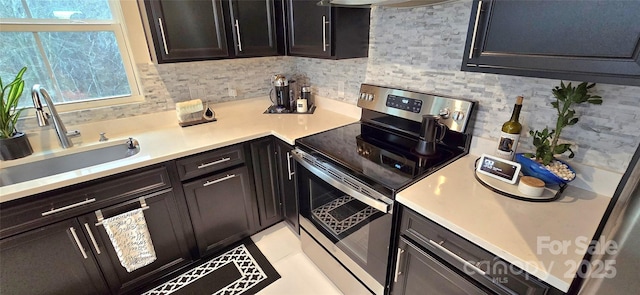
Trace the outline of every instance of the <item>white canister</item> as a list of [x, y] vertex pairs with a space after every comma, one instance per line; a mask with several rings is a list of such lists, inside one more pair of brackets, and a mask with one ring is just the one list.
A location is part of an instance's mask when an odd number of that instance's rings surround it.
[[297, 99], [296, 102], [296, 111], [299, 113], [305, 113], [308, 111], [307, 106], [307, 99]]
[[545, 183], [541, 180], [537, 178], [529, 176], [522, 176], [518, 185], [518, 190], [522, 193], [528, 196], [535, 197], [540, 197], [544, 193]]

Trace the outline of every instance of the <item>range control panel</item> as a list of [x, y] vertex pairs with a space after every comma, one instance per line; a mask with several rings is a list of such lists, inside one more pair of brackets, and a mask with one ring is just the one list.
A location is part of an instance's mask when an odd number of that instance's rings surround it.
[[394, 95], [388, 95], [386, 102], [386, 106], [389, 107], [407, 111], [415, 113], [420, 113], [422, 106], [422, 100], [402, 97]]
[[411, 120], [418, 122], [422, 122], [422, 115], [438, 115], [442, 118], [440, 121], [456, 132], [464, 132], [467, 124], [468, 119], [475, 102], [468, 100], [432, 94], [423, 93], [411, 91], [367, 84], [362, 84], [361, 87], [357, 105], [362, 108], [371, 110]]

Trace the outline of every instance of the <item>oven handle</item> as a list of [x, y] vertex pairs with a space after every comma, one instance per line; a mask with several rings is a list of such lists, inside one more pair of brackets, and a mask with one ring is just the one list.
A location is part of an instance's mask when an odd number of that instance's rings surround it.
[[305, 168], [318, 177], [322, 180], [331, 185], [335, 188], [345, 193], [363, 203], [367, 205], [385, 213], [390, 213], [390, 205], [382, 201], [377, 200], [365, 195], [354, 189], [336, 180], [319, 169], [306, 162], [296, 150], [292, 150], [292, 154], [295, 160]]

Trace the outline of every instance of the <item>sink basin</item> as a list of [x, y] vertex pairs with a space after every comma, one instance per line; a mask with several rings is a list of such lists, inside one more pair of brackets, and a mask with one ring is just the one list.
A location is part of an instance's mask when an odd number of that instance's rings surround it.
[[138, 153], [140, 149], [139, 146], [130, 150], [125, 142], [120, 144], [115, 144], [86, 151], [48, 158], [28, 163], [2, 168], [0, 171], [0, 187], [54, 175], [89, 167], [122, 159], [130, 157]]

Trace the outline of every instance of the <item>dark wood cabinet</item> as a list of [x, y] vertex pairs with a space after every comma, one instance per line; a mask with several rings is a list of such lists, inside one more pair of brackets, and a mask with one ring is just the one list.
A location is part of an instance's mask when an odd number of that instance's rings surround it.
[[228, 2], [229, 4], [229, 10], [230, 20], [232, 25], [234, 50], [235, 56], [244, 57], [278, 55], [278, 49], [276, 35], [277, 30], [276, 23], [274, 0], [232, 0]]
[[282, 5], [276, 5], [275, 0], [144, 0], [157, 59], [159, 63], [169, 62], [203, 60], [236, 57], [268, 56], [280, 54], [279, 48], [283, 47], [282, 43], [284, 39], [277, 36], [284, 34], [281, 17], [277, 17], [278, 11], [282, 12]]
[[[138, 294], [167, 276], [196, 263], [219, 250], [282, 220], [282, 208], [278, 179], [279, 167], [276, 141], [270, 136], [248, 144], [242, 143], [123, 173], [0, 204], [0, 276], [2, 294]], [[142, 207], [147, 206], [143, 211], [148, 230], [156, 253], [156, 261], [128, 273], [122, 265], [102, 224], [98, 224], [99, 215], [107, 218]], [[250, 151], [253, 156], [249, 162], [244, 160]], [[260, 194], [255, 194], [254, 183], [259, 189]], [[255, 167], [255, 173], [248, 172]]]
[[96, 261], [91, 252], [88, 240], [84, 237], [82, 227], [76, 219], [69, 219], [7, 238], [0, 241], [0, 290], [3, 295], [18, 294], [22, 295], [31, 294], [110, 294]]
[[184, 191], [191, 218], [196, 240], [201, 256], [205, 256], [252, 234], [254, 230], [252, 207], [252, 196], [250, 186], [250, 177], [246, 165], [235, 168], [188, 182], [183, 184]]
[[[143, 212], [152, 243], [156, 254], [156, 260], [149, 264], [133, 271], [129, 272], [122, 266], [115, 250], [103, 226], [95, 224], [99, 221], [94, 212], [78, 217], [84, 232], [91, 242], [91, 250], [97, 259], [109, 286], [114, 294], [130, 293], [142, 287], [172, 270], [176, 270], [188, 264], [193, 260], [189, 253], [179, 214], [177, 208], [173, 191], [169, 189], [148, 195], [143, 197], [147, 207]], [[140, 199], [135, 199], [100, 210], [105, 218], [136, 209], [141, 207]]]
[[459, 275], [454, 270], [447, 267], [435, 258], [428, 254], [406, 239], [402, 238], [398, 246], [399, 251], [394, 282], [391, 292], [392, 295], [407, 294], [423, 294], [425, 290], [429, 290], [428, 294], [438, 295], [461, 294], [491, 294], [476, 286]]
[[480, 72], [570, 80], [597, 82], [640, 86], [640, 16], [640, 2], [631, 0], [615, 1], [562, 0], [544, 1], [477, 0], [473, 3], [463, 63], [462, 70]]
[[299, 215], [297, 193], [296, 194], [295, 163], [291, 154], [293, 147], [286, 143], [278, 139], [275, 139], [277, 163], [277, 177], [280, 196], [282, 204], [283, 217], [286, 223], [292, 228], [294, 232], [299, 234]]
[[287, 6], [288, 47], [290, 55], [299, 56], [341, 59], [346, 58], [367, 57], [368, 53], [370, 17], [370, 8], [356, 8], [338, 7], [318, 6], [317, 1], [295, 0], [286, 0]]
[[258, 216], [258, 225], [257, 230], [262, 230], [282, 220], [282, 210], [280, 194], [278, 186], [276, 151], [276, 145], [273, 136], [269, 136], [249, 143], [252, 157], [252, 165], [255, 184]]
[[198, 60], [225, 57], [229, 56], [227, 44], [226, 28], [223, 15], [222, 0], [203, 1], [199, 0], [144, 0], [158, 63], [177, 61]]
[[[165, 165], [155, 165], [37, 195], [3, 203], [1, 209], [0, 252], [2, 294], [107, 294], [136, 293], [147, 284], [187, 265], [193, 261], [187, 245], [190, 238], [184, 233], [184, 223], [176, 205], [176, 200]], [[157, 258], [153, 263], [129, 273], [122, 267], [111, 242], [102, 226], [97, 226], [97, 211], [107, 218], [141, 207], [142, 198], [149, 208], [143, 211]]]
[[417, 294], [424, 290], [430, 290], [430, 294], [527, 294], [533, 295], [554, 294], [562, 294], [562, 292], [546, 284], [533, 276], [430, 220], [403, 206], [399, 206], [400, 220], [399, 233], [394, 251], [395, 258], [395, 265], [389, 277], [392, 283], [391, 294]]

